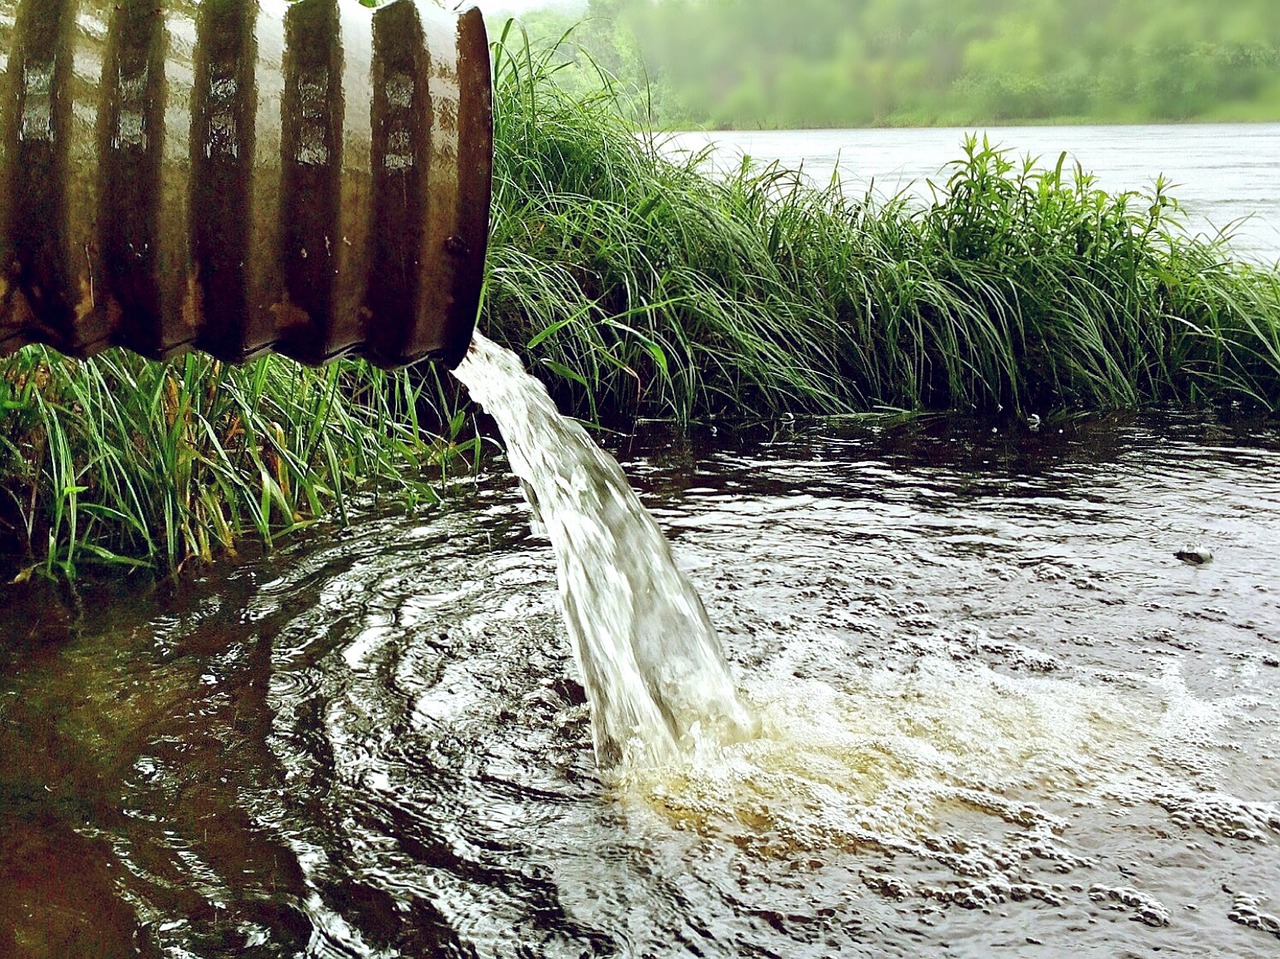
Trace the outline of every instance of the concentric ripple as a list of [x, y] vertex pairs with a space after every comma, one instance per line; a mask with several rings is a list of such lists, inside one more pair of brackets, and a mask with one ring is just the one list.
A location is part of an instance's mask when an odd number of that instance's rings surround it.
[[[319, 535], [176, 591], [79, 597], [79, 608], [36, 592], [14, 621], [48, 623], [45, 638], [12, 647], [0, 681], [0, 937], [0, 954], [197, 956], [736, 957], [925, 956], [1266, 956], [1280, 944], [1280, 439], [1272, 427], [1153, 417], [1025, 426], [940, 420], [828, 424], [754, 436], [652, 433], [619, 451], [627, 472], [671, 539], [675, 558], [699, 589], [761, 736], [659, 766], [597, 771], [584, 695], [557, 606], [555, 563], [511, 480], [501, 472], [455, 491], [456, 508], [421, 517], [375, 512], [347, 533]], [[1192, 567], [1173, 555], [1191, 545], [1211, 551], [1212, 562]]]

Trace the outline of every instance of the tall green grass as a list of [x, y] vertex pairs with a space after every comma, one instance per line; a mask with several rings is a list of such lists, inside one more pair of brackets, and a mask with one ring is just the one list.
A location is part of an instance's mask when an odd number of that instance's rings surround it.
[[[533, 48], [509, 29], [495, 44], [495, 192], [482, 327], [526, 356], [569, 413], [616, 426], [639, 416], [687, 420], [858, 411], [881, 408], [1034, 411], [1236, 401], [1280, 412], [1280, 274], [1234, 262], [1227, 242], [1188, 237], [1162, 181], [1144, 193], [1106, 194], [1077, 166], [1036, 167], [971, 137], [930, 205], [847, 197], [838, 182], [811, 188], [796, 171], [745, 164], [727, 177], [704, 176], [700, 157], [670, 158], [604, 76], [594, 94], [572, 94], [558, 87], [559, 51]], [[386, 496], [411, 504], [432, 500], [443, 463], [479, 448], [469, 409], [434, 368], [389, 374], [349, 360], [314, 371], [274, 356], [233, 368], [194, 354], [165, 365], [114, 352], [81, 362], [33, 346], [0, 360], [0, 540], [19, 547], [23, 571], [70, 576], [86, 562], [173, 568], [250, 540], [266, 541], [330, 515], [340, 521], [365, 496]]]
[[[269, 545], [275, 537], [332, 514], [341, 521], [357, 497], [385, 495], [410, 504], [433, 500], [438, 467], [465, 444], [447, 446], [420, 427], [419, 412], [439, 410], [436, 378], [384, 372], [356, 362], [337, 362], [317, 371], [274, 356], [236, 368], [193, 353], [166, 365], [113, 350], [87, 361], [69, 360], [41, 347], [28, 347], [0, 362], [0, 511], [8, 542], [22, 551], [21, 576], [36, 570], [72, 578], [83, 563], [169, 568], [231, 548], [246, 534]], [[448, 426], [455, 435], [463, 426], [457, 414]]]
[[847, 408], [835, 360], [832, 323], [789, 292], [769, 245], [721, 186], [703, 177], [694, 163], [674, 164], [663, 158], [653, 140], [637, 136], [619, 109], [623, 102], [604, 81], [598, 94], [574, 97], [557, 87], [555, 48], [539, 52], [505, 35], [495, 47], [495, 189], [485, 319], [491, 333], [530, 356], [567, 408], [591, 419], [617, 420], [640, 414], [688, 418], [730, 413], [743, 408], [799, 408], [830, 412]]
[[496, 196], [486, 318], [492, 332], [529, 355], [566, 406], [594, 420], [658, 415], [683, 420], [716, 416], [863, 410], [876, 407], [1042, 410], [1234, 399], [1280, 410], [1280, 280], [1275, 271], [1236, 264], [1226, 241], [1192, 238], [1184, 229], [1177, 204], [1159, 179], [1147, 192], [1104, 193], [1080, 167], [1037, 167], [972, 136], [930, 205], [847, 197], [839, 182], [810, 188], [794, 170], [746, 165], [726, 177], [704, 177], [701, 156], [672, 159], [654, 136], [638, 135], [633, 106], [602, 77], [599, 92], [587, 96], [562, 90], [555, 81], [563, 59], [555, 44], [534, 50], [509, 30], [496, 45], [497, 131]]

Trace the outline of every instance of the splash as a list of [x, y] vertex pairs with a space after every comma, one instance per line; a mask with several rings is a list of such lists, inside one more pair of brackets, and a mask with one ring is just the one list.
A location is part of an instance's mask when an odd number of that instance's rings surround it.
[[[1170, 888], [1152, 880], [1134, 888], [1111, 866], [1135, 836], [1177, 828], [1266, 848], [1280, 835], [1280, 804], [1239, 799], [1224, 789], [1219, 732], [1239, 716], [1240, 702], [1207, 703], [1191, 694], [1175, 673], [1125, 693], [1072, 680], [1005, 676], [985, 666], [926, 656], [905, 670], [882, 667], [843, 677], [839, 684], [754, 674], [743, 693], [761, 720], [761, 733], [751, 740], [691, 753], [675, 764], [621, 770], [614, 791], [630, 819], [662, 837], [671, 828], [728, 849], [770, 888], [792, 864], [846, 863], [868, 890], [892, 902], [911, 900], [982, 910], [1019, 900], [1120, 912], [1151, 928], [1167, 927], [1174, 920]], [[1192, 716], [1198, 734], [1192, 742], [1186, 725]]]
[[[720, 888], [726, 863], [743, 879], [733, 882], [734, 910], [775, 912], [779, 888], [860, 887], [859, 908], [919, 913], [919, 922], [964, 924], [947, 912], [952, 905], [1005, 918], [1014, 903], [1033, 902], [1077, 916], [1118, 914], [1173, 942], [1180, 933], [1186, 893], [1175, 881], [1132, 872], [1127, 849], [1172, 829], [1267, 848], [1280, 833], [1280, 810], [1270, 796], [1231, 794], [1232, 747], [1224, 734], [1248, 713], [1247, 698], [1203, 699], [1189, 690], [1175, 667], [1152, 677], [1139, 669], [1099, 684], [1088, 670], [1059, 676], [1003, 672], [971, 655], [992, 643], [986, 633], [944, 627], [914, 640], [911, 655], [858, 666], [822, 652], [838, 639], [824, 625], [779, 636], [736, 690], [701, 600], [671, 562], [670, 548], [612, 460], [577, 425], [561, 420], [544, 389], [524, 373], [516, 357], [481, 339], [458, 373], [503, 429], [511, 461], [555, 546], [564, 611], [590, 700], [597, 754], [611, 769], [606, 782], [628, 829], [654, 858], [671, 857], [704, 888]], [[1236, 898], [1230, 921], [1265, 933], [1272, 927], [1268, 901]], [[600, 862], [588, 856], [584, 884], [598, 882]], [[821, 669], [796, 668], [811, 655]]]
[[616, 461], [596, 445], [580, 425], [561, 416], [541, 383], [527, 373], [516, 355], [476, 333], [471, 350], [454, 373], [497, 423], [503, 436], [511, 468], [521, 480], [555, 550], [564, 615], [591, 708], [593, 738], [598, 760], [612, 766], [624, 758], [641, 764], [671, 761], [700, 742], [727, 743], [751, 737], [757, 724], [739, 699], [716, 633], [691, 582], [674, 564], [669, 545], [652, 516], [645, 510]]

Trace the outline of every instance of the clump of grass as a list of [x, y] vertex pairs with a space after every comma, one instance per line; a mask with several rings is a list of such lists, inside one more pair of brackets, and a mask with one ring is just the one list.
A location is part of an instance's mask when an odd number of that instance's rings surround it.
[[962, 300], [985, 308], [925, 338], [946, 344], [930, 364], [938, 373], [923, 400], [937, 404], [1110, 408], [1227, 396], [1242, 397], [1274, 408], [1280, 400], [1280, 366], [1247, 356], [1280, 330], [1277, 274], [1233, 262], [1226, 239], [1191, 238], [1184, 230], [1178, 204], [1159, 177], [1149, 191], [1107, 194], [1079, 166], [1065, 171], [1065, 154], [1052, 169], [1039, 169], [1030, 158], [1017, 165], [1007, 153], [971, 136], [938, 199], [924, 211], [907, 213], [916, 227], [910, 252], [918, 255], [930, 275], [948, 283]]
[[604, 77], [596, 94], [568, 93], [555, 83], [560, 61], [555, 44], [536, 51], [508, 30], [495, 46], [497, 135], [496, 190], [486, 317], [491, 333], [528, 354], [565, 407], [596, 421], [642, 415], [692, 419], [727, 415], [857, 411], [875, 407], [987, 409], [1109, 408], [1232, 398], [1280, 410], [1280, 280], [1274, 271], [1234, 263], [1226, 241], [1191, 238], [1182, 227], [1178, 205], [1159, 179], [1149, 191], [1106, 194], [1080, 167], [1041, 169], [973, 137], [929, 206], [848, 198], [838, 182], [813, 189], [793, 170], [749, 165], [716, 180], [702, 175], [699, 156], [673, 161], [654, 138], [636, 134], [626, 101]]
[[723, 187], [700, 175], [695, 163], [675, 164], [663, 158], [652, 140], [637, 136], [619, 111], [620, 98], [606, 82], [598, 93], [573, 97], [555, 85], [555, 48], [537, 52], [505, 35], [495, 46], [495, 186], [485, 317], [490, 332], [531, 357], [567, 407], [593, 420], [618, 420], [642, 413], [684, 419], [735, 412], [745, 400], [752, 406], [797, 407], [831, 413], [846, 408], [834, 361], [835, 319], [815, 312], [785, 289], [769, 246], [755, 234], [756, 227], [729, 204]]
[[[438, 380], [381, 371], [351, 360], [314, 370], [272, 355], [240, 368], [195, 353], [170, 364], [152, 362], [115, 350], [85, 361], [71, 360], [40, 347], [27, 347], [0, 362], [0, 515], [9, 540], [27, 555], [23, 576], [35, 570], [72, 578], [82, 563], [176, 568], [192, 557], [207, 559], [249, 533], [264, 542], [334, 512], [343, 519], [356, 494], [391, 495], [411, 504], [435, 499], [428, 468], [442, 463], [447, 447], [421, 428], [419, 412], [441, 408], [432, 394]], [[459, 415], [448, 426], [462, 429]]]

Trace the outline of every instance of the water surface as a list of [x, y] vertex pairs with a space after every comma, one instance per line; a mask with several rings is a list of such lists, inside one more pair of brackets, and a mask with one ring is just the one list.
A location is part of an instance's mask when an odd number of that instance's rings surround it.
[[[1050, 424], [848, 421], [753, 434], [670, 435], [656, 428], [619, 449], [624, 466], [672, 539], [674, 556], [700, 590], [743, 694], [763, 721], [762, 738], [646, 771], [598, 772], [580, 685], [557, 604], [555, 561], [503, 466], [458, 490], [458, 508], [415, 516], [373, 513], [349, 529], [300, 537], [272, 556], [224, 563], [179, 586], [6, 587], [0, 649], [0, 954], [18, 956], [869, 956], [1262, 956], [1280, 949], [1280, 442], [1275, 427], [1151, 415]], [[1179, 563], [1173, 553], [1193, 543], [1214, 553], [1206, 566]]]

